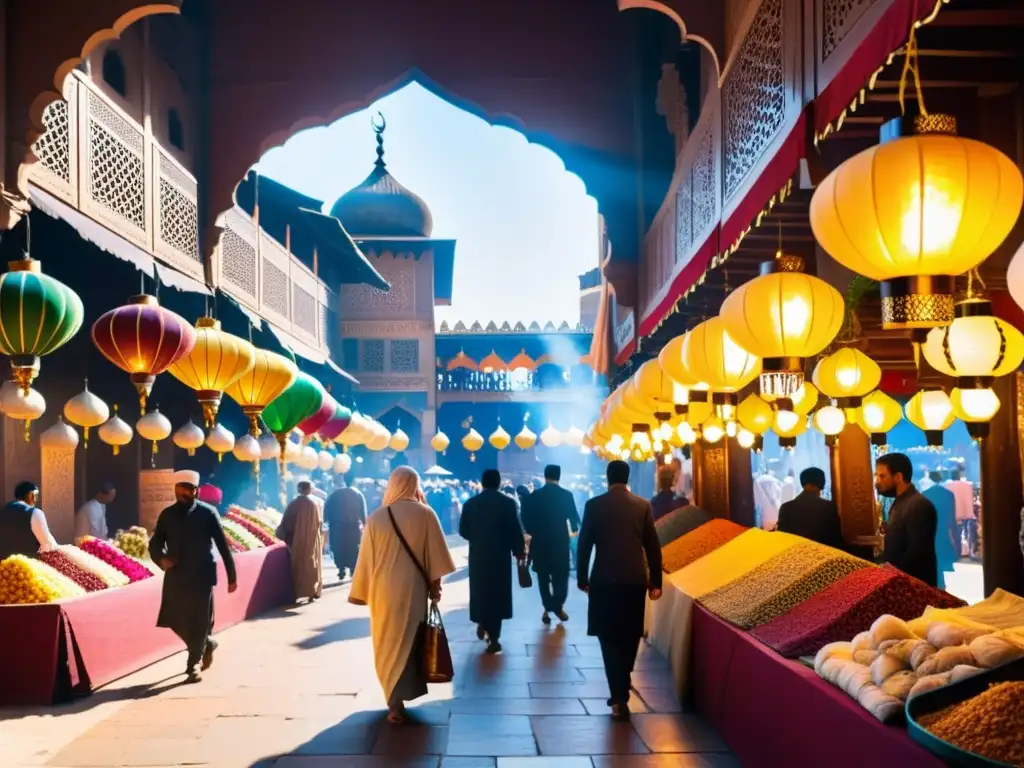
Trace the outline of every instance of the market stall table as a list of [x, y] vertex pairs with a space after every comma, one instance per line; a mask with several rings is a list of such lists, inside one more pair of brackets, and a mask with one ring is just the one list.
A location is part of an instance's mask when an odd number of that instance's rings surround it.
[[[0, 606], [0, 705], [45, 705], [90, 692], [183, 649], [182, 643], [171, 631], [156, 627], [163, 577], [157, 576], [128, 586], [92, 593], [82, 598], [50, 604]], [[218, 562], [218, 583], [215, 593], [215, 631], [220, 631], [293, 599], [289, 554], [283, 543], [266, 548], [234, 555], [239, 585], [236, 593], [228, 594], [224, 566]]]
[[691, 622], [691, 675], [696, 708], [713, 725], [746, 768], [800, 767], [859, 768], [868, 765], [912, 766], [916, 768], [942, 768], [943, 763], [911, 740], [903, 726], [884, 726], [841, 690], [834, 688], [803, 664], [783, 658], [751, 636], [716, 617], [698, 604], [693, 610]]

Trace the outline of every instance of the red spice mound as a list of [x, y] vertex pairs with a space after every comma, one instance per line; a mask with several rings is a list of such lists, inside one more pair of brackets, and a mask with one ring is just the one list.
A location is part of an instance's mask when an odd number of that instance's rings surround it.
[[664, 572], [672, 573], [683, 568], [727, 543], [746, 531], [745, 527], [724, 519], [713, 519], [679, 538], [662, 548], [662, 568]]
[[850, 640], [860, 632], [868, 630], [875, 619], [884, 614], [890, 614], [907, 621], [921, 616], [926, 607], [953, 608], [965, 605], [962, 600], [886, 565], [878, 568], [863, 568], [834, 583], [783, 615], [753, 630], [752, 635], [784, 656], [793, 658], [815, 654], [823, 646], [832, 642]]
[[95, 575], [81, 568], [63, 553], [59, 551], [40, 553], [40, 560], [71, 580], [87, 592], [99, 591], [107, 588], [105, 582]]

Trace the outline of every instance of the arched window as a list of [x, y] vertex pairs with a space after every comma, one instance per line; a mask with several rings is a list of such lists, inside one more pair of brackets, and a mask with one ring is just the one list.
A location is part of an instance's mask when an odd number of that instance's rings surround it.
[[114, 90], [123, 97], [127, 97], [126, 74], [123, 59], [115, 50], [111, 49], [106, 51], [103, 57], [102, 64], [102, 68], [103, 80]]
[[177, 110], [173, 108], [168, 110], [167, 121], [168, 139], [171, 145], [181, 150], [184, 150], [184, 142], [182, 121]]

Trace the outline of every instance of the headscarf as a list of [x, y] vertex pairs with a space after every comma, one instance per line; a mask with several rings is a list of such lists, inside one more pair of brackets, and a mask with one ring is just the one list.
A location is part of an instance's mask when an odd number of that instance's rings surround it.
[[423, 502], [424, 497], [420, 485], [420, 478], [418, 474], [411, 466], [399, 466], [393, 470], [384, 493], [381, 505], [385, 507], [403, 500]]

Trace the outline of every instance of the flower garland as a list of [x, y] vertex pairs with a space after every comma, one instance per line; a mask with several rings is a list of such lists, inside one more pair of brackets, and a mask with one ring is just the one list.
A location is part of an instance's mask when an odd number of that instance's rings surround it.
[[108, 584], [97, 575], [81, 567], [60, 550], [40, 553], [40, 560], [81, 587], [87, 592], [94, 592], [103, 590], [108, 588]]
[[272, 534], [280, 524], [283, 517], [282, 513], [268, 507], [257, 510], [253, 510], [240, 507], [236, 505], [230, 505], [228, 512], [236, 512], [247, 518], [252, 520], [263, 526]]
[[229, 518], [222, 518], [221, 523], [224, 530], [227, 535], [233, 538], [245, 547], [246, 551], [262, 548], [265, 546], [262, 541], [237, 522]]
[[40, 560], [31, 559], [22, 555], [13, 555], [0, 562], [0, 604], [33, 604], [84, 596], [85, 590], [50, 566]]
[[[61, 545], [58, 550], [76, 566], [94, 575], [104, 582], [108, 588], [113, 588], [125, 586], [131, 582], [128, 576], [102, 559], [86, 551], [81, 546]], [[87, 537], [85, 537], [80, 541], [85, 542]]]
[[231, 552], [236, 553], [246, 552], [249, 551], [246, 547], [229, 532], [225, 530], [227, 543]]
[[229, 512], [227, 519], [236, 523], [261, 542], [265, 546], [270, 546], [278, 542], [273, 535], [267, 532], [264, 528], [241, 515]]
[[266, 519], [251, 511], [241, 508], [236, 505], [232, 505], [228, 510], [227, 516], [232, 519], [240, 520], [244, 520], [256, 527], [271, 537], [272, 541], [268, 543], [273, 543], [276, 529], [276, 526], [272, 526]]
[[86, 537], [80, 542], [79, 546], [82, 550], [116, 569], [126, 576], [132, 583], [153, 577], [153, 575], [149, 570], [138, 564], [109, 543], [93, 537]]

